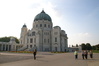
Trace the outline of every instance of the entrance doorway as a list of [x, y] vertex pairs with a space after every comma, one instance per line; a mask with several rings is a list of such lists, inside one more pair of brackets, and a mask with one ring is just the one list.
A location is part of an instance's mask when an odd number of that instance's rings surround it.
[[55, 51], [57, 51], [57, 47], [55, 47]]

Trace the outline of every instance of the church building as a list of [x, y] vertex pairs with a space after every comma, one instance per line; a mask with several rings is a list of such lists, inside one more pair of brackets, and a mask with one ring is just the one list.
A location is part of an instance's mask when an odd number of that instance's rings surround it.
[[19, 50], [32, 50], [36, 48], [38, 52], [39, 51], [67, 51], [68, 49], [68, 39], [67, 35], [65, 31], [60, 28], [62, 27], [57, 26], [53, 26], [53, 23], [51, 18], [48, 14], [43, 11], [45, 10], [42, 10], [41, 13], [37, 14], [34, 19], [33, 21], [33, 25], [31, 30], [28, 30], [27, 26], [26, 25], [26, 24], [23, 25], [21, 29], [20, 42], [21, 46], [22, 45], [24, 46]]

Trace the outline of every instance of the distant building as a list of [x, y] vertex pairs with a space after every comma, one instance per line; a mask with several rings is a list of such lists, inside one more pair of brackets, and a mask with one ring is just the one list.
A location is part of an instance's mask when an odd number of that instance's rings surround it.
[[16, 49], [18, 49], [22, 48], [22, 45], [18, 44], [15, 42], [15, 38], [10, 38], [10, 41], [8, 42], [0, 42], [0, 51], [16, 51]]
[[74, 52], [76, 50], [80, 52], [81, 52], [82, 49], [80, 45], [78, 47], [74, 46], [72, 47], [68, 47], [68, 51], [70, 52]]

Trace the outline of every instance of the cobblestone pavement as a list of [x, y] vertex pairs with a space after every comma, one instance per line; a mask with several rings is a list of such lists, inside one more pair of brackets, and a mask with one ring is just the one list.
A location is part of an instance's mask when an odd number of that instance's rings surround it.
[[[2, 63], [6, 63], [11, 62], [20, 61], [24, 60], [33, 59], [33, 54], [31, 52], [30, 54], [26, 53], [11, 53], [1, 52], [0, 55], [0, 65]], [[43, 56], [46, 55], [54, 55], [52, 53], [46, 52], [39, 52], [39, 55], [38, 54], [37, 58], [43, 58]], [[42, 56], [38, 56], [40, 55], [44, 55]]]
[[0, 55], [0, 64], [3, 63], [12, 62], [21, 60], [25, 60], [33, 58], [32, 56], [17, 56], [13, 55], [15, 56], [9, 55]]
[[99, 54], [97, 53], [98, 54], [94, 54], [94, 58], [92, 59], [91, 60], [88, 56], [88, 59], [83, 60], [81, 56], [81, 54], [80, 52], [77, 60], [74, 59], [74, 57], [73, 53], [63, 53], [55, 54], [47, 52], [38, 52], [37, 57], [36, 61], [35, 59], [34, 61], [33, 56], [32, 54], [27, 54], [13, 53], [0, 53], [1, 54], [0, 57], [0, 66], [62, 66], [60, 65], [65, 66], [99, 66]]

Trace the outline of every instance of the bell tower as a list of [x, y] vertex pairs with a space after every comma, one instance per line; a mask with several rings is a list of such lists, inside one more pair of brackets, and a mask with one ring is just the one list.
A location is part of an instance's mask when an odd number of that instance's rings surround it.
[[20, 40], [20, 44], [25, 44], [25, 37], [27, 33], [27, 25], [26, 27], [25, 23], [21, 29], [21, 33]]

